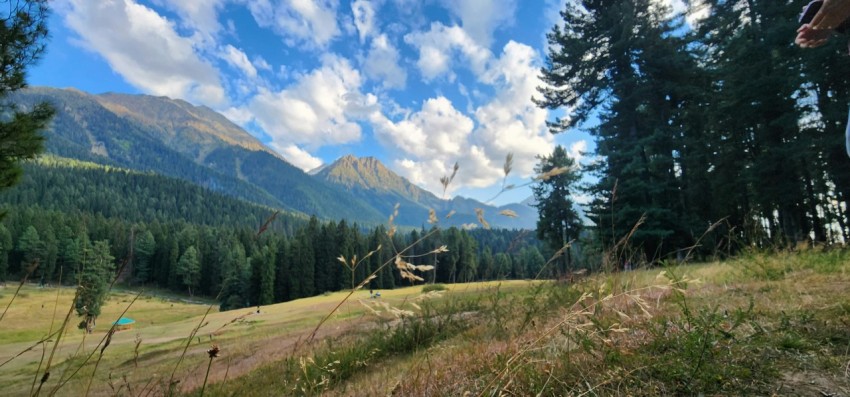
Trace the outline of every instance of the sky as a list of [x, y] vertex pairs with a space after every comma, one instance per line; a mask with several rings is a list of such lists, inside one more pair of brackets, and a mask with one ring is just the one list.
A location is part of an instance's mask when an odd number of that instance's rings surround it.
[[[499, 194], [503, 183], [521, 185], [530, 180], [537, 156], [551, 153], [556, 145], [563, 145], [576, 159], [594, 148], [591, 137], [581, 130], [551, 135], [545, 122], [563, 114], [563, 110], [547, 111], [532, 103], [547, 50], [545, 35], [558, 20], [562, 2], [558, 0], [54, 0], [49, 25], [51, 36], [45, 57], [30, 71], [29, 82], [33, 86], [72, 87], [95, 94], [106, 92], [135, 93], [178, 98], [219, 111], [300, 168], [308, 171], [348, 154], [376, 157], [394, 172], [442, 197], [441, 176], [449, 174], [456, 161], [461, 167], [445, 196], [461, 195], [496, 204], [522, 201], [532, 195], [528, 187]], [[513, 172], [505, 183], [502, 169], [507, 153], [513, 153]]]

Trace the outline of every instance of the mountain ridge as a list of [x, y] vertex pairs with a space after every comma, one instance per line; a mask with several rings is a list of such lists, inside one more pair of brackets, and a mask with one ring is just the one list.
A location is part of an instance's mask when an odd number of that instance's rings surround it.
[[[446, 200], [414, 184], [405, 178], [396, 174], [376, 158], [371, 156], [359, 157], [348, 154], [325, 166], [312, 175], [316, 178], [320, 178], [327, 182], [336, 184], [385, 211], [391, 211], [396, 203], [409, 211], [407, 215], [399, 218], [405, 222], [422, 222], [428, 218], [430, 209], [436, 211], [441, 223], [453, 226], [461, 226], [479, 223], [476, 209], [482, 209], [486, 215], [488, 223], [496, 227], [533, 229], [536, 225], [537, 210], [520, 203], [513, 203], [501, 206], [493, 206], [470, 198], [459, 196]], [[516, 218], [507, 217], [501, 214], [503, 210], [510, 210], [518, 214]], [[444, 217], [450, 213], [454, 213], [448, 219]]]
[[[51, 126], [45, 133], [47, 152], [62, 157], [154, 173], [176, 178], [246, 201], [327, 219], [341, 219], [368, 224], [384, 223], [398, 202], [402, 208], [395, 224], [418, 227], [427, 222], [430, 208], [443, 216], [453, 210], [457, 214], [440, 224], [447, 226], [477, 223], [474, 209], [480, 207], [493, 219], [499, 208], [464, 198], [443, 200], [394, 173], [374, 157], [360, 159], [350, 154], [317, 169], [312, 176], [296, 167], [243, 129], [207, 107], [193, 105], [183, 100], [152, 96], [109, 93], [94, 95], [75, 89], [60, 89], [48, 87], [34, 87], [15, 94], [12, 98], [25, 107], [44, 101], [52, 102], [58, 111]], [[488, 220], [494, 227], [515, 228], [533, 228], [537, 213], [520, 214], [521, 221], [504, 217]]]

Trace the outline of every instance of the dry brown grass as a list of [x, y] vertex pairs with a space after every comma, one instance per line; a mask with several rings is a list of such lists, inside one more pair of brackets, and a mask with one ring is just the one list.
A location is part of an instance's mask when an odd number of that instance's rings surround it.
[[[352, 395], [351, 390], [363, 391], [363, 395], [455, 395], [667, 395], [706, 388], [736, 393], [746, 390], [790, 396], [810, 393], [844, 395], [850, 390], [850, 336], [846, 331], [850, 325], [850, 279], [846, 260], [829, 271], [807, 262], [819, 254], [764, 255], [760, 260], [789, 271], [779, 280], [767, 280], [745, 276], [744, 266], [752, 266], [745, 260], [671, 269], [674, 274], [664, 282], [656, 269], [596, 277], [576, 286], [585, 292], [576, 304], [562, 306], [542, 317], [520, 334], [497, 338], [483, 321], [451, 339], [409, 357], [397, 357], [385, 364], [370, 368], [334, 390], [334, 395]], [[703, 354], [712, 367], [694, 366], [698, 372], [718, 373], [717, 385], [708, 386], [690, 377], [688, 363], [681, 361], [691, 354]], [[689, 346], [689, 335], [710, 332], [718, 346]], [[675, 354], [655, 352], [661, 345], [680, 348]], [[512, 327], [518, 327], [521, 312], [514, 311]], [[747, 320], [738, 324], [736, 318], [740, 315]], [[657, 325], [666, 324], [661, 334]], [[773, 358], [762, 362], [764, 354]], [[680, 283], [688, 289], [676, 289]]]

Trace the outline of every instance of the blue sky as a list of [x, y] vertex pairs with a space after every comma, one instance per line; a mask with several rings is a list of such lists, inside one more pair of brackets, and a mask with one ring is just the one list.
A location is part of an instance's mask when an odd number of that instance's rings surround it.
[[[449, 192], [486, 201], [495, 195], [502, 183], [502, 165], [508, 152], [514, 153], [514, 175], [507, 183], [520, 184], [531, 176], [537, 155], [548, 154], [559, 143], [575, 154], [593, 147], [589, 136], [579, 131], [552, 136], [544, 126], [555, 115], [532, 104], [545, 51], [545, 34], [558, 19], [559, 1], [552, 0], [239, 0], [56, 0], [50, 22], [51, 38], [47, 54], [30, 75], [30, 84], [76, 88], [96, 94], [107, 91], [170, 96], [213, 108], [245, 128], [297, 166], [308, 170], [347, 154], [376, 157], [394, 171], [438, 195], [443, 194], [439, 181], [457, 161], [461, 168]], [[531, 195], [529, 189], [517, 189], [492, 200], [497, 204], [522, 200]]]

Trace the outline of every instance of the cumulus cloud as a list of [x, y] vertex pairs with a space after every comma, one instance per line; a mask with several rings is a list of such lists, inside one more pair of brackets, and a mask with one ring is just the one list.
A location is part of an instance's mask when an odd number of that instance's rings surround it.
[[250, 101], [248, 108], [253, 113], [258, 124], [280, 148], [290, 144], [304, 144], [315, 147], [330, 144], [341, 144], [360, 140], [361, 128], [357, 123], [349, 119], [350, 114], [358, 115], [369, 111], [369, 105], [377, 103], [377, 98], [359, 93], [362, 80], [359, 72], [353, 68], [347, 60], [334, 55], [326, 55], [323, 60], [323, 66], [307, 74], [301, 76], [296, 83], [280, 91], [273, 91], [261, 88], [256, 96]]
[[530, 100], [537, 92], [535, 88], [542, 84], [538, 76], [538, 68], [534, 62], [537, 57], [536, 53], [530, 46], [511, 41], [505, 45], [501, 55], [481, 78], [484, 82], [494, 86], [497, 93], [492, 100], [476, 109], [475, 115], [479, 125], [476, 135], [489, 157], [495, 159], [502, 159], [510, 152], [514, 153], [514, 167], [518, 174], [525, 176], [530, 175], [536, 162], [535, 155], [550, 153], [554, 146], [554, 137], [546, 131], [547, 111], [539, 108]]
[[252, 62], [249, 60], [247, 55], [242, 51], [229, 44], [223, 48], [221, 56], [227, 63], [241, 71], [248, 77], [253, 79], [257, 77], [257, 70]]
[[271, 65], [261, 56], [260, 57], [259, 55], [254, 58], [253, 63], [256, 69], [267, 71], [272, 71], [273, 69]]
[[252, 121], [254, 117], [252, 113], [247, 109], [243, 107], [230, 107], [226, 109], [219, 112], [231, 121], [239, 125], [245, 125]]
[[451, 71], [454, 57], [462, 56], [474, 73], [483, 73], [491, 56], [488, 50], [475, 42], [464, 29], [458, 26], [448, 27], [439, 22], [434, 22], [428, 32], [416, 32], [405, 35], [404, 41], [419, 50], [419, 57], [417, 65], [423, 77], [427, 80], [432, 80], [446, 73], [451, 81], [455, 78]]
[[147, 93], [185, 99], [213, 106], [225, 103], [225, 94], [216, 69], [196, 53], [193, 40], [179, 35], [172, 23], [153, 10], [129, 0], [101, 1], [69, 0], [64, 21], [77, 34], [81, 45], [103, 57], [115, 72], [119, 74], [129, 83]]
[[373, 39], [367, 56], [363, 63], [363, 70], [366, 77], [376, 81], [381, 81], [382, 86], [386, 88], [403, 88], [406, 84], [407, 74], [406, 70], [399, 65], [400, 56], [398, 51], [388, 39], [385, 34], [381, 34]]
[[467, 140], [473, 129], [474, 125], [473, 121], [455, 109], [450, 100], [442, 96], [426, 100], [420, 111], [405, 119], [398, 122], [393, 122], [379, 114], [373, 116], [372, 121], [378, 135], [392, 146], [421, 158], [432, 158], [440, 156], [462, 156], [462, 144]]
[[457, 160], [462, 167], [452, 187], [487, 187], [501, 180], [503, 163], [507, 153], [514, 153], [514, 174], [528, 177], [532, 175], [537, 155], [550, 154], [554, 146], [554, 137], [546, 130], [547, 111], [536, 107], [530, 100], [540, 82], [538, 76], [537, 53], [526, 45], [510, 41], [497, 59], [488, 52], [481, 56], [490, 60], [479, 76], [479, 82], [493, 88], [495, 95], [488, 101], [474, 109], [471, 116], [461, 113], [447, 98], [440, 96], [425, 101], [420, 109], [394, 121], [379, 113], [374, 113], [370, 118], [374, 131], [387, 148], [394, 148], [397, 152], [394, 164], [400, 174], [434, 192], [442, 192], [439, 177], [450, 172], [450, 168]]
[[312, 46], [323, 48], [332, 40], [341, 33], [337, 19], [338, 0], [253, 0], [246, 3], [253, 17], [260, 27], [270, 28], [283, 37], [290, 44], [303, 43]]
[[461, 20], [461, 25], [474, 41], [485, 48], [489, 48], [492, 42], [492, 37], [494, 30], [503, 25], [512, 23], [516, 6], [516, 0], [469, 0], [465, 1], [449, 0], [441, 1], [448, 10]]
[[352, 12], [354, 17], [354, 23], [358, 32], [361, 44], [365, 42], [366, 39], [376, 31], [375, 20], [375, 16], [376, 12], [374, 4], [368, 0], [356, 0], [351, 5]]
[[703, 1], [699, 0], [688, 1], [682, 0], [651, 0], [655, 3], [667, 7], [672, 15], [684, 14], [687, 21], [691, 26], [695, 26], [709, 15], [710, 11], [710, 6]]
[[474, 121], [458, 111], [447, 98], [440, 96], [425, 101], [420, 110], [394, 122], [378, 112], [374, 113], [370, 120], [377, 136], [390, 151], [389, 155], [398, 158], [394, 162], [396, 171], [416, 184], [436, 193], [443, 191], [438, 178], [451, 172], [450, 168], [458, 160], [463, 168], [452, 188], [458, 187], [464, 184], [463, 180], [468, 180], [472, 170], [481, 169], [466, 161], [470, 158], [471, 150], [468, 142], [474, 128]]
[[311, 155], [306, 151], [295, 145], [289, 145], [281, 146], [274, 144], [270, 145], [287, 160], [292, 164], [306, 172], [316, 168], [322, 165], [322, 160]]
[[570, 158], [574, 159], [576, 164], [579, 165], [584, 158], [586, 151], [587, 153], [588, 143], [586, 140], [580, 140], [571, 144], [568, 150], [568, 154]]
[[219, 12], [227, 0], [184, 0], [178, 1], [158, 0], [154, 3], [160, 4], [174, 11], [180, 16], [182, 24], [195, 32], [199, 35], [198, 40], [211, 44], [215, 41], [214, 39], [223, 28], [219, 20]]

